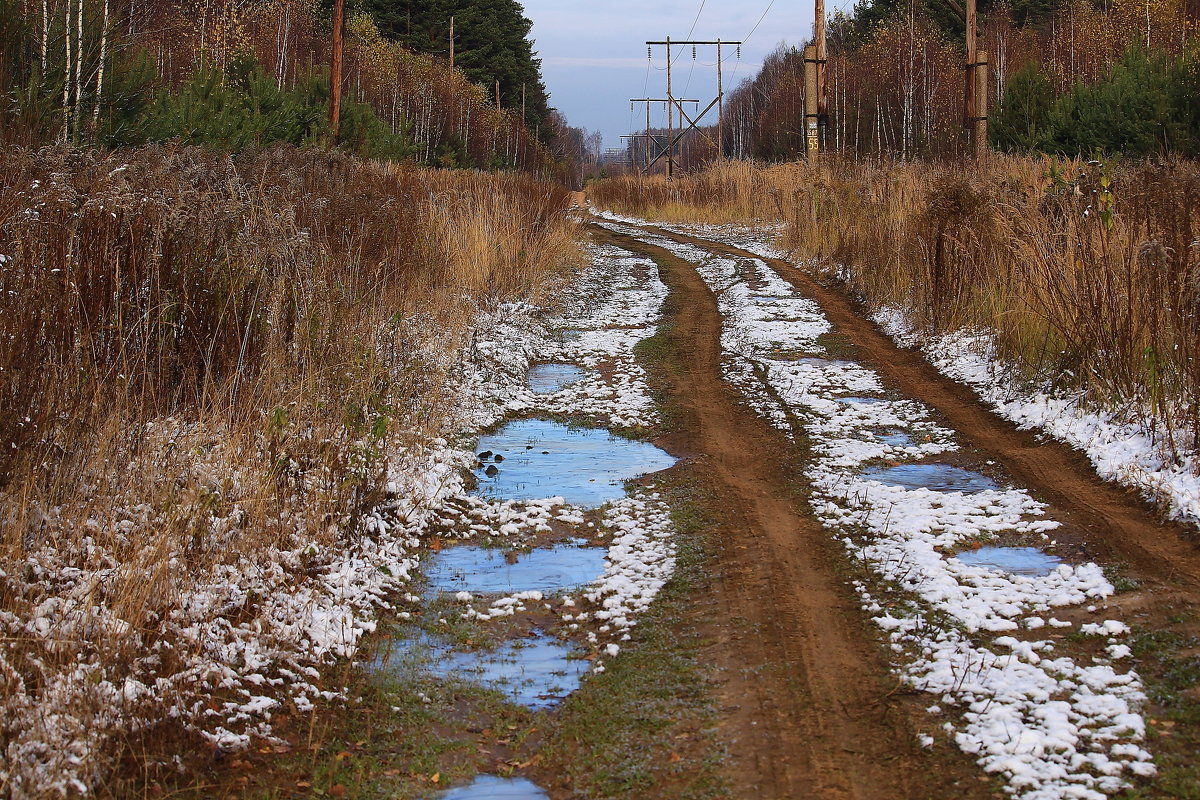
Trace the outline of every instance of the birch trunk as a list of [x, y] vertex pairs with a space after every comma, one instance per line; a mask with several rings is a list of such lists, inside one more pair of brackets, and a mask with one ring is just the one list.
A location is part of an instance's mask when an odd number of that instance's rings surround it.
[[62, 109], [63, 120], [62, 135], [63, 141], [68, 141], [70, 137], [71, 118], [70, 113], [71, 89], [72, 91], [71, 76], [72, 61], [71, 30], [72, 4], [71, 0], [66, 1], [64, 34], [65, 50], [64, 83]]
[[103, 6], [100, 47], [96, 83], [96, 94], [93, 105], [91, 127], [94, 133], [98, 125], [106, 64], [109, 15], [109, 0], [103, 0]]
[[75, 50], [74, 83], [75, 88], [72, 112], [74, 132], [77, 134], [79, 130], [80, 114], [83, 89], [82, 76], [83, 48], [83, 22], [84, 0], [79, 0], [77, 8], [76, 21], [77, 36]]

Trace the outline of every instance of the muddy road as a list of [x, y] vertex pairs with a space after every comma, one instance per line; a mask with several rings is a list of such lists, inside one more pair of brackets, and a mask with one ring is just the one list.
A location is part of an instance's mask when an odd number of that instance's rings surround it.
[[[726, 772], [734, 797], [791, 798], [898, 798], [1003, 796], [1003, 781], [987, 775], [969, 755], [954, 747], [930, 747], [923, 732], [935, 726], [925, 708], [937, 699], [897, 679], [894, 658], [852, 584], [845, 548], [811, 511], [809, 488], [801, 474], [811, 443], [793, 421], [791, 437], [750, 408], [722, 370], [730, 354], [722, 342], [721, 296], [733, 283], [716, 288], [702, 276], [700, 253], [737, 262], [758, 261], [806, 298], [816, 301], [856, 361], [878, 373], [890, 393], [919, 401], [955, 436], [972, 464], [984, 464], [1047, 505], [1049, 516], [1061, 523], [1055, 542], [1075, 557], [1119, 564], [1137, 590], [1115, 596], [1104, 608], [1128, 612], [1146, 630], [1171, 630], [1184, 641], [1195, 631], [1200, 557], [1185, 528], [1164, 523], [1134, 496], [1097, 478], [1083, 457], [1064, 446], [1040, 441], [990, 412], [966, 388], [940, 375], [916, 352], [900, 349], [861, 315], [849, 299], [786, 262], [768, 259], [723, 243], [648, 226], [604, 223], [592, 225], [595, 239], [653, 259], [670, 291], [665, 321], [681, 366], [669, 379], [672, 401], [681, 411], [675, 444], [705, 476], [724, 527], [709, 600], [698, 607], [698, 618], [712, 639], [709, 654], [720, 682], [720, 736], [731, 757]], [[1150, 674], [1168, 667], [1149, 656], [1138, 664]], [[685, 258], [671, 242], [694, 253]], [[1157, 705], [1149, 713], [1170, 714]]]

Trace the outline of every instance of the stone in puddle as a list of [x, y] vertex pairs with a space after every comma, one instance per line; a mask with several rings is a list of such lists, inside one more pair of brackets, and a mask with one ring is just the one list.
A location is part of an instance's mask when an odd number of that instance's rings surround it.
[[[562, 496], [569, 503], [586, 508], [593, 508], [624, 496], [624, 481], [672, 466], [676, 461], [673, 457], [651, 444], [617, 437], [604, 430], [570, 428], [560, 423], [537, 419], [514, 421], [480, 440], [479, 449], [493, 450], [495, 462], [503, 460], [503, 467], [496, 470], [475, 470], [479, 481], [478, 494], [489, 498], [523, 500]], [[537, 445], [535, 449], [526, 449], [529, 444]]]

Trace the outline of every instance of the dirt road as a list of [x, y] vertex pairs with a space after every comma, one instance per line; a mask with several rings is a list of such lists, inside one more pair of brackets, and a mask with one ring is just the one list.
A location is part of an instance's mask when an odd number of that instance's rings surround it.
[[[667, 321], [683, 370], [672, 380], [674, 401], [683, 411], [678, 447], [693, 454], [714, 490], [713, 506], [723, 510], [725, 537], [712, 583], [712, 607], [702, 609], [713, 640], [711, 657], [720, 670], [723, 717], [719, 728], [733, 758], [728, 772], [737, 798], [892, 798], [1000, 796], [1000, 784], [986, 776], [965, 756], [952, 750], [925, 751], [916, 743], [930, 699], [901, 687], [890, 673], [887, 654], [846, 579], [844, 551], [807, 510], [797, 475], [804, 451], [750, 411], [722, 377], [721, 317], [716, 296], [691, 263], [644, 239], [635, 227], [596, 229], [596, 237], [654, 259], [671, 291]], [[995, 461], [1036, 497], [1048, 503], [1066, 533], [1088, 557], [1121, 561], [1146, 585], [1132, 602], [1149, 624], [1157, 624], [1145, 607], [1168, 598], [1171, 608], [1196, 608], [1200, 558], [1180, 527], [1163, 524], [1134, 497], [1096, 478], [1082, 457], [1062, 446], [1040, 442], [991, 413], [965, 388], [939, 375], [917, 353], [900, 349], [857, 313], [851, 302], [787, 263], [766, 259], [769, 266], [804, 295], [818, 302], [836, 329], [853, 343], [858, 361], [878, 372], [890, 387], [933, 408], [981, 458]], [[759, 257], [722, 243], [646, 227], [645, 232], [735, 258]]]
[[673, 294], [669, 324], [686, 372], [674, 383], [675, 402], [686, 411], [678, 448], [698, 454], [718, 495], [713, 504], [723, 510], [725, 537], [719, 572], [713, 576], [713, 608], [706, 610], [714, 641], [712, 659], [722, 667], [721, 734], [735, 760], [729, 772], [736, 798], [895, 798], [992, 796], [966, 758], [943, 759], [931, 774], [930, 759], [919, 751], [912, 716], [918, 710], [898, 687], [858, 607], [854, 594], [839, 574], [841, 558], [837, 545], [804, 508], [791, 478], [797, 471], [786, 459], [799, 456], [783, 436], [743, 407], [721, 377], [721, 320], [713, 294], [689, 264], [665, 250], [627, 236], [603, 232], [616, 245], [654, 258]]

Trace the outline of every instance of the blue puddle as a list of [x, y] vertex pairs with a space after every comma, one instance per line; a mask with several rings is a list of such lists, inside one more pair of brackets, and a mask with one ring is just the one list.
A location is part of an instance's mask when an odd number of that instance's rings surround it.
[[606, 549], [563, 544], [550, 548], [541, 548], [512, 556], [499, 549], [467, 545], [448, 547], [430, 556], [424, 570], [428, 583], [427, 594], [460, 592], [512, 594], [518, 592], [537, 590], [547, 594], [590, 583], [603, 574]]
[[965, 564], [993, 569], [1016, 575], [1031, 576], [1043, 576], [1051, 573], [1062, 563], [1061, 559], [1033, 547], [1010, 547], [987, 546], [974, 550], [965, 551], [954, 555], [958, 560]]
[[892, 467], [873, 467], [862, 471], [861, 476], [888, 485], [911, 489], [924, 488], [940, 492], [958, 492], [971, 493], [1002, 488], [997, 482], [983, 474], [947, 464], [904, 464]]
[[424, 672], [440, 678], [454, 678], [470, 682], [505, 694], [510, 701], [535, 711], [551, 708], [579, 687], [582, 676], [590, 669], [591, 662], [582, 658], [570, 658], [573, 651], [569, 645], [554, 637], [536, 631], [531, 636], [502, 643], [491, 650], [455, 650], [450, 643], [424, 635], [408, 640], [396, 642], [380, 666], [401, 673]]
[[871, 405], [883, 402], [885, 401], [881, 398], [877, 398], [853, 396], [834, 398], [838, 401], [846, 404], [855, 405]]
[[439, 795], [439, 800], [550, 800], [549, 795], [535, 784], [525, 778], [501, 778], [489, 775], [480, 775], [469, 785], [449, 790]]
[[552, 394], [578, 382], [586, 376], [585, 371], [576, 365], [561, 363], [547, 363], [533, 366], [528, 371], [527, 382], [528, 388], [536, 394]]
[[495, 433], [481, 438], [477, 447], [481, 464], [475, 471], [478, 482], [477, 495], [500, 500], [510, 499], [523, 500], [562, 496], [567, 503], [592, 509], [626, 494], [623, 485], [626, 480], [671, 467], [677, 459], [651, 444], [620, 438], [602, 430], [572, 428], [553, 421], [532, 419], [512, 421]]
[[877, 433], [876, 438], [882, 443], [894, 446], [903, 447], [914, 446], [916, 443], [909, 434], [903, 431], [892, 430]]

